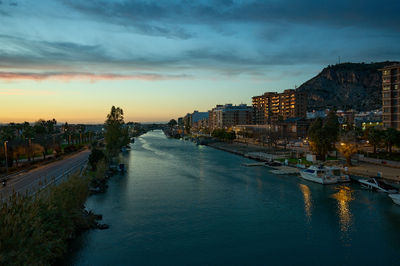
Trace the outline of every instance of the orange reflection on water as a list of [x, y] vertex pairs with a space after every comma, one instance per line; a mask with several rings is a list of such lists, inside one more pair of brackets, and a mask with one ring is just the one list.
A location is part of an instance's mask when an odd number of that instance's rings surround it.
[[352, 189], [346, 186], [342, 186], [338, 187], [338, 192], [331, 196], [337, 200], [338, 213], [341, 230], [343, 232], [347, 232], [349, 229], [351, 225], [352, 221], [352, 214], [349, 207], [349, 203], [354, 199], [352, 195]]
[[308, 186], [303, 184], [299, 184], [300, 189], [303, 195], [304, 201], [304, 205], [305, 213], [308, 219], [310, 220], [312, 215], [311, 208], [312, 210], [312, 203], [311, 194], [310, 190]]

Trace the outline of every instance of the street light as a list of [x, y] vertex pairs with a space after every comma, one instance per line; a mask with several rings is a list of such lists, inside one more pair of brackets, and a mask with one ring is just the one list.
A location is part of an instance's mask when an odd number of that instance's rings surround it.
[[7, 150], [7, 145], [8, 141], [4, 141], [5, 153], [6, 172], [8, 175], [8, 165]]

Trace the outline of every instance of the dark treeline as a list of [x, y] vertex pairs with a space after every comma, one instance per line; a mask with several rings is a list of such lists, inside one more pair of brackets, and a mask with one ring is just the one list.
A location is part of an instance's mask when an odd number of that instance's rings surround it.
[[45, 160], [47, 155], [53, 153], [56, 157], [64, 152], [68, 153], [77, 149], [76, 145], [81, 145], [88, 142], [94, 137], [94, 133], [86, 130], [85, 125], [70, 125], [66, 123], [63, 125], [58, 125], [55, 119], [45, 121], [41, 119], [32, 124], [27, 122], [21, 123], [12, 123], [0, 127], [0, 173], [5, 171], [6, 165], [5, 161], [7, 156], [7, 168], [18, 167], [21, 159], [25, 159], [27, 162], [31, 162], [35, 156], [42, 156]]

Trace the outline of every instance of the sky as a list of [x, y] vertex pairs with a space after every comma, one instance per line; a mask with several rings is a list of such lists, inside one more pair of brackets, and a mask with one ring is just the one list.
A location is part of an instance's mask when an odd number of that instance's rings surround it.
[[270, 91], [280, 92], [300, 85], [320, 72], [325, 67], [340, 62], [374, 62], [390, 60], [400, 60], [400, 0], [329, 0], [306, 0], [300, 1], [278, 0], [253, 1], [235, 0], [198, 1], [184, 0], [153, 1], [147, 0], [24, 0], [0, 0], [0, 123], [31, 121], [55, 118], [58, 122], [81, 123], [102, 123], [113, 104], [124, 109], [125, 121], [154, 122], [177, 118], [195, 110], [207, 111], [217, 104], [251, 104], [251, 97]]

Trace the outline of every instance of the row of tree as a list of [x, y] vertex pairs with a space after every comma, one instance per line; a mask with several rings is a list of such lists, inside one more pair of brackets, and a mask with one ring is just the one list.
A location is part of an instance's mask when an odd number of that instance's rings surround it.
[[385, 130], [380, 128], [371, 128], [366, 130], [365, 139], [368, 140], [369, 144], [373, 146], [374, 150], [374, 154], [375, 153], [377, 152], [377, 148], [380, 147], [384, 146], [385, 147], [387, 152], [392, 153], [392, 147], [395, 146], [400, 147], [400, 132], [393, 128], [389, 128]]
[[75, 144], [81, 144], [89, 141], [95, 134], [91, 132], [86, 132], [84, 125], [69, 125], [66, 123], [62, 126], [57, 126], [57, 121], [54, 119], [48, 121], [41, 119], [32, 124], [27, 122], [21, 123], [12, 123], [0, 127], [0, 162], [5, 162], [5, 158], [7, 157], [7, 163], [8, 167], [12, 167], [15, 163], [17, 167], [20, 159], [24, 158], [30, 161], [37, 155], [42, 155], [44, 160], [47, 154], [52, 151], [58, 155], [61, 151], [61, 145], [64, 141], [70, 145]]
[[216, 129], [212, 131], [211, 136], [217, 138], [221, 139], [222, 140], [229, 141], [233, 141], [236, 137], [235, 132], [233, 131], [228, 131], [224, 129]]
[[[332, 110], [325, 119], [319, 118], [316, 119], [309, 128], [308, 135], [310, 145], [310, 149], [322, 159], [325, 159], [329, 151], [338, 150], [346, 157], [348, 164], [351, 164], [351, 156], [358, 151], [358, 144], [362, 140], [368, 141], [369, 144], [373, 146], [375, 154], [377, 151], [377, 147], [385, 147], [387, 153], [392, 153], [392, 147], [395, 146], [400, 147], [400, 132], [393, 128], [384, 129], [376, 127], [369, 128], [363, 132], [363, 131], [357, 128], [349, 128], [343, 131], [340, 127], [336, 113]], [[338, 148], [335, 146], [339, 142]]]

